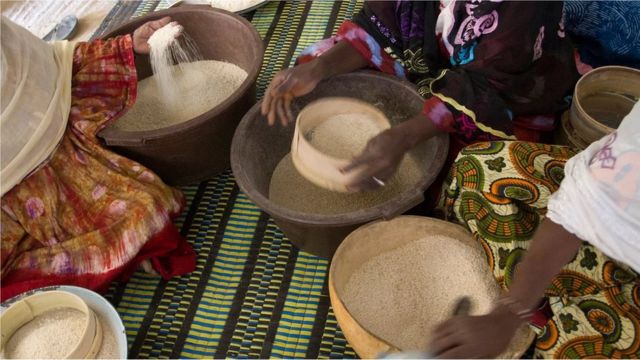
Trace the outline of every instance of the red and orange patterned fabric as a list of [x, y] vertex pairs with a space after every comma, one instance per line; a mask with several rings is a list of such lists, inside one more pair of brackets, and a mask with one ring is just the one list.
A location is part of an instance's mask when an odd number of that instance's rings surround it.
[[102, 146], [96, 136], [99, 131], [125, 113], [136, 100], [137, 78], [131, 37], [125, 36], [112, 39], [79, 44], [75, 49], [72, 84], [72, 103], [66, 133], [50, 160], [2, 197], [1, 236], [1, 297], [3, 301], [19, 293], [43, 286], [61, 284], [80, 286], [96, 290], [103, 290], [113, 279], [131, 274], [142, 261], [149, 259], [160, 274], [166, 278], [191, 271], [195, 265], [195, 255], [189, 244], [182, 238], [170, 220], [181, 211], [184, 201], [180, 192], [166, 185], [154, 173], [137, 163], [111, 152]]

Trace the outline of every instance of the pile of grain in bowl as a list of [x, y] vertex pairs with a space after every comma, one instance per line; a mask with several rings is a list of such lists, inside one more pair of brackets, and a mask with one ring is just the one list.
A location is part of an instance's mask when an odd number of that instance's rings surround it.
[[[61, 307], [50, 310], [35, 318], [18, 329], [6, 343], [0, 358], [5, 359], [57, 359], [66, 357], [77, 345], [83, 333], [87, 318], [85, 314], [75, 309]], [[103, 332], [103, 336], [101, 348], [97, 355], [96, 359], [119, 359], [119, 352], [114, 332], [109, 327], [105, 319], [100, 318]]]
[[228, 98], [237, 90], [247, 77], [247, 72], [233, 64], [219, 61], [208, 60], [181, 64], [172, 67], [174, 81], [173, 86], [176, 95], [167, 101], [163, 94], [163, 89], [153, 76], [140, 81], [138, 85], [138, 97], [133, 107], [121, 118], [117, 120], [113, 126], [118, 129], [125, 131], [141, 131], [158, 129], [181, 123], [194, 118], [214, 108]]
[[247, 72], [235, 64], [213, 60], [203, 60], [195, 42], [175, 23], [170, 23], [154, 33], [148, 41], [151, 49], [150, 57], [154, 75], [139, 82], [137, 99], [133, 107], [121, 118], [114, 123], [114, 128], [126, 131], [143, 131], [159, 129], [184, 122], [203, 114], [221, 104], [237, 90], [248, 76]]
[[[429, 335], [436, 326], [450, 317], [458, 300], [463, 296], [468, 296], [472, 303], [471, 315], [476, 315], [489, 313], [500, 294], [500, 288], [488, 269], [485, 258], [478, 249], [463, 243], [456, 239], [441, 235], [430, 235], [369, 259], [352, 273], [340, 295], [341, 300], [355, 320], [370, 332], [403, 351], [416, 350], [425, 350], [429, 342]], [[516, 336], [517, 341], [510, 346], [517, 349], [527, 330], [524, 326]]]
[[269, 188], [269, 199], [276, 204], [287, 209], [309, 214], [331, 215], [342, 214], [373, 207], [384, 203], [396, 197], [407, 190], [415, 188], [422, 177], [422, 170], [416, 160], [410, 155], [406, 155], [394, 176], [388, 180], [385, 186], [372, 191], [366, 191], [354, 193], [346, 193], [334, 192], [317, 186], [309, 181], [298, 172], [294, 165], [290, 154], [288, 154], [278, 164], [272, 175]]

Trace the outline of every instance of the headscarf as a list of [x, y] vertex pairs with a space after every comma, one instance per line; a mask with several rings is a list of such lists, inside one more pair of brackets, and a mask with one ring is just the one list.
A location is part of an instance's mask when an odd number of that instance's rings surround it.
[[71, 100], [71, 78], [73, 59], [74, 44], [66, 41], [49, 44], [43, 41], [5, 17], [1, 17], [1, 59], [2, 69], [1, 73], [0, 156], [0, 188], [2, 196], [11, 189], [48, 159], [59, 143], [64, 133], [69, 115]]
[[569, 160], [565, 167], [565, 176], [558, 191], [553, 194], [548, 204], [548, 218], [561, 225], [568, 231], [595, 246], [608, 256], [629, 266], [640, 273], [640, 102], [638, 102], [622, 122], [617, 131], [592, 144], [585, 150]]
[[640, 68], [640, 21], [640, 1], [596, 1], [572, 0], [565, 2], [565, 27], [580, 54], [580, 59], [585, 63], [595, 67], [610, 65], [619, 65]]

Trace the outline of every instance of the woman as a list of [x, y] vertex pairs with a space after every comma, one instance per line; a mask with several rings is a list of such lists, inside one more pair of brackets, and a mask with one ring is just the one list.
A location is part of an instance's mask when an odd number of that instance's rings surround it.
[[431, 350], [441, 358], [493, 357], [504, 349], [517, 328], [527, 322], [537, 325], [536, 358], [640, 358], [640, 208], [640, 102], [615, 131], [576, 155], [566, 147], [519, 142], [486, 142], [472, 145], [461, 152], [450, 174], [443, 196], [445, 213], [469, 228], [485, 250], [493, 274], [507, 292], [490, 314], [483, 316], [454, 318], [441, 325], [432, 336]]
[[95, 135], [125, 113], [136, 102], [136, 79], [135, 54], [149, 53], [147, 40], [155, 30], [170, 22], [168, 18], [145, 24], [131, 36], [75, 44], [67, 42], [46, 43], [4, 17], [1, 24], [2, 34], [2, 166], [0, 187], [2, 192], [1, 296], [3, 300], [25, 291], [42, 286], [64, 284], [81, 286], [98, 290], [104, 289], [114, 278], [130, 275], [144, 260], [150, 260], [156, 270], [166, 278], [191, 271], [195, 264], [194, 252], [171, 223], [171, 218], [181, 211], [184, 200], [178, 191], [167, 186], [149, 170], [104, 148]]
[[[577, 77], [571, 46], [565, 36], [562, 22], [563, 2], [511, 2], [489, 1], [449, 2], [398, 1], [366, 2], [364, 9], [352, 20], [343, 24], [335, 37], [313, 45], [301, 55], [298, 66], [282, 71], [275, 76], [265, 94], [262, 110], [271, 125], [279, 118], [283, 125], [294, 120], [290, 105], [293, 98], [309, 93], [322, 79], [338, 74], [369, 67], [412, 81], [426, 100], [421, 113], [372, 139], [365, 150], [345, 171], [350, 171], [358, 167], [365, 168], [351, 185], [353, 190], [360, 190], [379, 186], [394, 173], [404, 154], [418, 143], [443, 132], [453, 133], [459, 144], [495, 139], [515, 139], [521, 133], [523, 119], [530, 120], [525, 125], [530, 129], [552, 129], [553, 121], [543, 117], [523, 117], [540, 114], [554, 114], [566, 106], [564, 97], [569, 94]], [[462, 145], [450, 152], [454, 155]]]

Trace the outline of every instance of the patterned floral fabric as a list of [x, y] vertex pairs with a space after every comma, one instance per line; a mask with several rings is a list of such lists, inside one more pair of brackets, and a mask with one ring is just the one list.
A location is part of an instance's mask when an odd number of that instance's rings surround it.
[[[528, 249], [530, 240], [545, 214], [549, 196], [558, 189], [564, 175], [564, 164], [574, 153], [565, 147], [522, 142], [481, 142], [466, 148], [461, 152], [448, 177], [441, 200], [441, 208], [448, 219], [455, 220], [468, 227], [485, 251], [489, 266], [498, 282], [506, 289], [510, 286], [516, 266]], [[536, 357], [553, 358], [635, 358], [640, 357], [640, 276], [629, 267], [609, 258], [596, 248], [584, 242], [575, 259], [565, 266], [546, 291], [551, 312], [538, 330]]]
[[72, 87], [72, 102], [68, 126], [64, 137], [49, 161], [2, 197], [1, 296], [3, 300], [30, 289], [48, 285], [67, 284], [102, 290], [113, 278], [129, 275], [144, 259], [151, 259], [155, 268], [166, 278], [191, 271], [195, 265], [194, 251], [179, 234], [170, 219], [181, 211], [183, 200], [180, 192], [165, 185], [154, 173], [137, 163], [109, 151], [99, 143], [96, 134], [108, 124], [114, 121], [131, 107], [136, 99], [137, 80], [131, 38], [127, 36], [108, 40], [80, 44], [75, 48]]
[[[347, 41], [378, 70], [408, 79], [417, 85], [419, 93], [426, 98], [424, 113], [443, 131], [453, 132], [467, 142], [496, 139], [515, 139], [516, 127], [537, 130], [542, 122], [530, 116], [545, 114], [552, 115], [567, 107], [564, 97], [570, 94], [577, 77], [572, 49], [562, 30], [562, 2], [517, 2], [481, 1], [453, 2], [441, 10], [438, 2], [406, 1], [366, 2], [364, 9], [350, 22], [345, 22], [335, 37], [313, 45], [302, 54], [301, 61], [317, 56], [341, 39]], [[442, 35], [436, 32], [437, 19], [442, 19], [444, 26]], [[553, 130], [553, 121], [546, 121], [544, 130]], [[537, 122], [530, 127], [526, 126], [529, 120]]]

